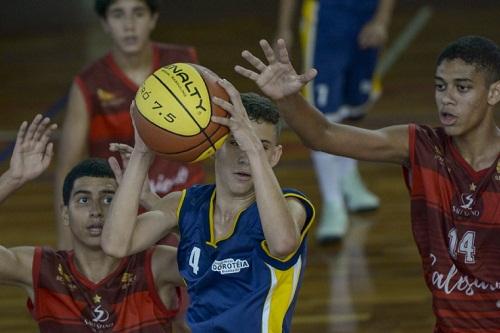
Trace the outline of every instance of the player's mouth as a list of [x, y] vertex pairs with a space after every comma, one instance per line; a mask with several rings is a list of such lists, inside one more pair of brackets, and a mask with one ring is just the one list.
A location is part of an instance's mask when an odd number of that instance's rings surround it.
[[139, 38], [135, 36], [126, 36], [128, 37], [124, 37], [123, 40], [124, 44], [128, 46], [135, 45], [138, 43]]
[[101, 235], [104, 223], [102, 222], [98, 222], [94, 223], [90, 224], [92, 225], [87, 226], [87, 229], [92, 236], [99, 236]]
[[240, 171], [239, 172], [235, 172], [234, 174], [238, 180], [245, 181], [247, 181], [251, 179], [251, 174], [246, 172]]
[[456, 122], [458, 118], [458, 117], [448, 112], [442, 111], [439, 114], [440, 122], [445, 126], [453, 126]]

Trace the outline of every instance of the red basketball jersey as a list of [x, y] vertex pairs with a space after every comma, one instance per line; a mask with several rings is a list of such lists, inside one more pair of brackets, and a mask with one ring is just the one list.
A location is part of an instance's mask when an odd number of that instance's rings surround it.
[[[139, 87], [129, 79], [116, 63], [111, 53], [109, 53], [82, 71], [75, 79], [84, 96], [86, 107], [90, 117], [89, 142], [89, 156], [106, 158], [112, 155], [109, 149], [109, 143], [116, 142], [134, 145], [134, 133], [129, 112], [130, 103]], [[184, 189], [194, 184], [202, 182], [204, 178], [204, 172], [201, 163], [188, 164], [157, 158], [151, 167], [149, 174], [150, 182], [156, 193], [163, 195], [169, 192]], [[197, 62], [196, 52], [194, 48], [175, 45], [153, 44], [153, 64], [151, 72], [165, 65], [177, 62], [186, 62], [193, 63]]]
[[151, 258], [153, 250], [147, 251], [122, 259], [115, 271], [98, 283], [94, 283], [90, 281], [78, 271], [74, 263], [72, 251], [56, 251], [45, 247], [36, 249], [33, 264], [33, 284], [35, 296], [35, 302], [28, 301], [28, 306], [34, 318], [38, 322], [40, 333], [86, 333], [90, 332], [103, 333], [117, 332], [130, 333], [160, 333], [171, 332], [171, 320], [176, 314], [178, 310], [170, 311], [165, 308], [156, 290], [151, 269]]
[[411, 195], [411, 213], [413, 233], [422, 259], [426, 283], [432, 292], [433, 300], [433, 307], [437, 320], [435, 332], [469, 333], [474, 332], [500, 332], [500, 165], [499, 158], [488, 168], [477, 172], [465, 161], [442, 128], [410, 125], [410, 168], [405, 172]]

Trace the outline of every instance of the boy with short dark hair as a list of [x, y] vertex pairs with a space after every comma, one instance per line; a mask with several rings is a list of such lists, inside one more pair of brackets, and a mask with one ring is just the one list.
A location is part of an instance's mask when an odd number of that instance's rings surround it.
[[239, 66], [235, 68], [238, 73], [255, 81], [262, 91], [277, 102], [280, 111], [291, 128], [295, 130], [307, 146], [313, 149], [363, 160], [398, 163], [404, 167], [411, 198], [411, 215], [413, 232], [422, 260], [426, 282], [433, 295], [434, 310], [437, 320], [435, 332], [492, 332], [500, 330], [498, 291], [500, 287], [500, 266], [497, 261], [500, 250], [500, 129], [495, 123], [494, 112], [500, 101], [500, 48], [490, 40], [476, 36], [466, 36], [450, 44], [439, 56], [435, 72], [435, 98], [441, 126], [436, 128], [414, 124], [393, 126], [375, 130], [368, 130], [329, 122], [299, 95], [300, 88], [316, 76], [314, 68], [299, 76], [290, 63], [284, 41], [278, 41], [278, 48], [275, 53], [266, 41], [259, 42], [267, 59], [268, 65], [245, 50], [242, 55], [256, 70], [249, 70]]

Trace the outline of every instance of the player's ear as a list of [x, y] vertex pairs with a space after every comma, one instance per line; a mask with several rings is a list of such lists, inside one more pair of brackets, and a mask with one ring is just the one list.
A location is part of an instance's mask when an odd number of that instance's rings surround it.
[[500, 80], [491, 84], [489, 89], [488, 96], [488, 104], [492, 106], [494, 106], [500, 102]]
[[282, 155], [282, 145], [277, 145], [271, 149], [273, 149], [273, 151], [271, 157], [270, 163], [272, 167], [276, 166], [278, 163]]
[[159, 14], [160, 13], [156, 12], [151, 15], [150, 28], [151, 33], [156, 27], [159, 16]]
[[68, 226], [69, 226], [69, 213], [68, 206], [64, 205], [61, 205], [61, 214], [63, 221], [63, 225]]
[[104, 18], [100, 17], [99, 20], [102, 28], [105, 33], [109, 35], [110, 31], [109, 25], [105, 17]]

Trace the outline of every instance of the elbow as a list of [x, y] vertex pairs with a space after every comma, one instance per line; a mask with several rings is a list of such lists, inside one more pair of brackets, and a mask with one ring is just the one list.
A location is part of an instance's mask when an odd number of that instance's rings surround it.
[[269, 250], [272, 256], [277, 258], [280, 259], [284, 259], [291, 255], [291, 254], [295, 252], [300, 244], [300, 240], [296, 237], [287, 237], [278, 242], [279, 243], [274, 246], [270, 247]]

